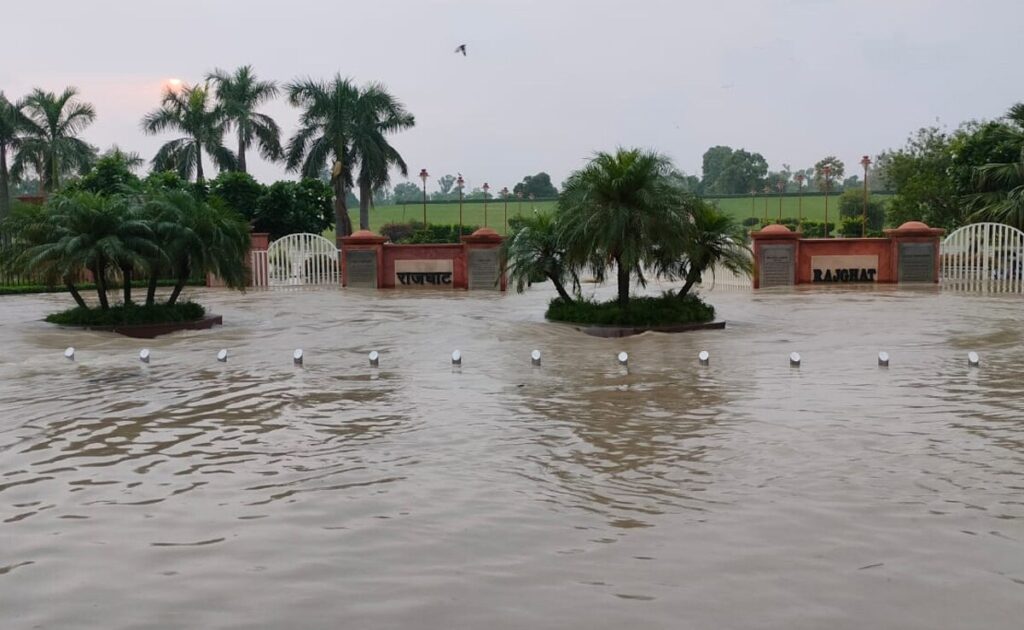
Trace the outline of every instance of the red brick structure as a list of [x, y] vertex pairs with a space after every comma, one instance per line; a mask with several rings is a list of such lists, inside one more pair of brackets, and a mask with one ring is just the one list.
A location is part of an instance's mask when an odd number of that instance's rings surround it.
[[940, 259], [939, 253], [940, 239], [945, 230], [932, 228], [920, 222], [908, 222], [895, 229], [886, 230], [884, 238], [803, 238], [801, 233], [791, 231], [783, 225], [771, 225], [760, 231], [753, 233], [755, 269], [753, 283], [754, 288], [800, 284], [938, 282]]

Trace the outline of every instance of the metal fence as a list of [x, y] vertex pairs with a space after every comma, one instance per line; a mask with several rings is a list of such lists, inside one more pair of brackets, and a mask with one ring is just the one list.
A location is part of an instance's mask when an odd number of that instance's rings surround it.
[[941, 280], [944, 288], [969, 292], [1024, 293], [1024, 232], [1005, 224], [989, 223], [976, 223], [959, 228], [946, 237], [941, 246]]

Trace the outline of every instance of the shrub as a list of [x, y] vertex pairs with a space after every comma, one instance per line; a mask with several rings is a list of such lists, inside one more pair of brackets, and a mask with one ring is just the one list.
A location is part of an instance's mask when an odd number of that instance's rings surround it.
[[255, 215], [258, 201], [265, 192], [266, 188], [247, 173], [226, 171], [219, 174], [215, 179], [211, 181], [209, 186], [211, 201], [219, 201], [229, 208], [233, 209], [248, 221], [252, 220]]
[[[804, 221], [802, 225], [802, 232], [805, 238], [822, 238], [826, 236], [825, 224], [816, 222]], [[836, 227], [835, 222], [829, 222], [828, 224], [829, 232], [834, 232]]]
[[[411, 221], [407, 223], [392, 223], [381, 226], [381, 234], [388, 237], [393, 243], [418, 244], [447, 243], [460, 243], [459, 225], [451, 225], [431, 224], [425, 227], [422, 222]], [[462, 229], [462, 235], [471, 234], [479, 228], [476, 226], [464, 225]]]
[[205, 316], [205, 310], [201, 305], [191, 302], [182, 302], [171, 305], [157, 304], [147, 306], [134, 304], [115, 306], [108, 309], [98, 309], [78, 307], [47, 316], [45, 321], [56, 324], [74, 326], [107, 326], [195, 321]]
[[270, 233], [272, 240], [295, 233], [308, 233], [319, 234], [334, 225], [334, 215], [331, 188], [322, 181], [313, 179], [304, 179], [298, 182], [286, 181], [278, 181], [266, 188], [266, 192], [258, 199], [254, 222], [254, 231]]
[[752, 227], [761, 225], [761, 219], [754, 217], [748, 217], [742, 220], [742, 225], [749, 228]]
[[559, 298], [552, 299], [545, 316], [550, 320], [593, 325], [647, 326], [708, 322], [713, 320], [715, 315], [714, 307], [705, 303], [698, 296], [690, 295], [680, 298], [674, 294], [665, 294], [659, 297], [633, 297], [626, 307], [620, 306], [616, 301], [598, 302], [587, 300], [568, 303]]

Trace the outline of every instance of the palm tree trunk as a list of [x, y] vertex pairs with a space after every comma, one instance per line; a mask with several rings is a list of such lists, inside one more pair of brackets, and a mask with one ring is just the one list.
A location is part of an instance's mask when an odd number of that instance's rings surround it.
[[109, 303], [107, 297], [107, 287], [105, 275], [105, 270], [103, 266], [97, 266], [97, 268], [91, 270], [93, 273], [96, 285], [97, 294], [100, 302], [100, 306], [102, 310], [107, 310], [109, 307]]
[[196, 183], [200, 184], [204, 183], [204, 175], [202, 163], [202, 144], [197, 140], [195, 140], [196, 146]]
[[338, 175], [332, 177], [332, 186], [334, 193], [334, 206], [336, 222], [336, 234], [338, 238], [351, 235], [352, 231], [351, 221], [348, 215], [346, 200], [346, 193], [343, 175], [339, 173]]
[[51, 187], [50, 192], [56, 193], [59, 187], [58, 162], [58, 156], [54, 150], [51, 160]]
[[122, 267], [123, 293], [123, 302], [126, 306], [131, 302], [132, 284], [132, 271], [131, 267]]
[[697, 281], [700, 281], [702, 274], [698, 271], [691, 269], [687, 274], [685, 282], [677, 294], [677, 298], [684, 299]]
[[560, 279], [554, 274], [546, 274], [551, 281], [561, 299], [568, 304], [574, 303], [574, 301], [569, 295]]
[[372, 193], [371, 188], [368, 182], [360, 182], [360, 228], [364, 230], [369, 230], [369, 207]]
[[237, 163], [237, 170], [243, 173], [247, 173], [246, 164], [246, 160], [245, 156], [246, 146], [243, 135], [241, 130], [239, 130]]
[[82, 308], [87, 308], [87, 305], [75, 286], [70, 275], [63, 278], [66, 287], [78, 306]]
[[178, 278], [171, 295], [168, 300], [167, 305], [172, 307], [176, 302], [188, 280], [190, 275], [190, 268], [187, 264], [179, 270]]
[[10, 204], [8, 178], [8, 171], [6, 155], [7, 145], [0, 142], [0, 220], [6, 218], [10, 212]]
[[630, 280], [630, 270], [624, 265], [623, 265], [620, 258], [616, 256], [615, 260], [617, 269], [617, 280], [618, 296], [617, 301], [619, 305], [623, 307], [628, 306], [629, 302]]
[[154, 268], [149, 278], [147, 290], [146, 305], [151, 307], [155, 302], [155, 296], [158, 284], [158, 272], [156, 268]]

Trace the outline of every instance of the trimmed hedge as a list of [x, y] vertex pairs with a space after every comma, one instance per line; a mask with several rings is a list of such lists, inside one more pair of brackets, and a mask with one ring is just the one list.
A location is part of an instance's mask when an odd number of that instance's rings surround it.
[[[49, 286], [43, 285], [0, 285], [0, 296], [7, 295], [53, 293], [67, 292], [67, 288], [62, 285]], [[95, 291], [95, 284], [91, 283], [75, 284], [76, 289], [80, 292]], [[158, 287], [175, 287], [176, 280], [158, 280]], [[206, 286], [206, 281], [197, 279], [186, 282], [186, 286]], [[135, 288], [146, 288], [149, 284], [145, 281], [136, 281], [131, 284]], [[113, 283], [108, 289], [112, 291], [121, 286]]]
[[692, 294], [681, 299], [674, 294], [667, 293], [659, 297], [639, 297], [631, 298], [628, 307], [622, 308], [616, 301], [600, 302], [585, 300], [567, 303], [560, 298], [555, 298], [550, 302], [546, 315], [549, 320], [580, 324], [632, 326], [651, 326], [709, 322], [715, 318], [715, 308]]
[[165, 304], [157, 304], [150, 306], [133, 304], [114, 306], [105, 310], [97, 308], [84, 308], [78, 307], [49, 315], [44, 319], [50, 323], [73, 326], [108, 326], [142, 324], [153, 324], [192, 321], [203, 318], [206, 312], [204, 307], [194, 302], [183, 302], [169, 306]]
[[[421, 222], [412, 221], [407, 223], [389, 223], [381, 227], [380, 233], [388, 238], [392, 243], [411, 244], [456, 243], [461, 242], [458, 225], [430, 224], [426, 226]], [[464, 225], [462, 229], [462, 235], [470, 235], [480, 227], [471, 225]]]

